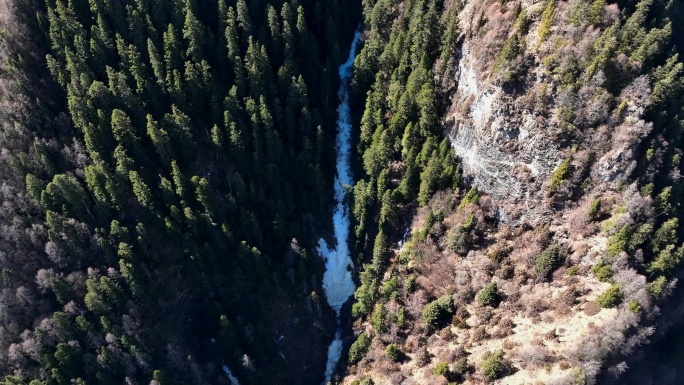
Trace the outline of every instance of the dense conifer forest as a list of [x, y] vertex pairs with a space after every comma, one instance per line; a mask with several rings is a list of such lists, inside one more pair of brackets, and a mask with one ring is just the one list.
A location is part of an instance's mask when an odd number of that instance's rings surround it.
[[[5, 384], [149, 384], [227, 383], [221, 365], [226, 362], [245, 383], [301, 382], [319, 377], [316, 350], [326, 345], [329, 331], [309, 330], [320, 319], [327, 320], [311, 245], [330, 202], [330, 187], [333, 175], [337, 67], [359, 19], [354, 6], [341, 1], [208, 1], [28, 0], [5, 2], [2, 152], [2, 231], [0, 235], [3, 279], [0, 339], [0, 372], [8, 374]], [[300, 366], [288, 368], [279, 350]], [[305, 358], [311, 360], [314, 373], [307, 373]]]

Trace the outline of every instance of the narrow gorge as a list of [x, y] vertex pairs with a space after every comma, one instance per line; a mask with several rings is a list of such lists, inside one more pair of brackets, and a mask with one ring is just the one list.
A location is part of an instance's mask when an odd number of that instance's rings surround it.
[[334, 194], [336, 205], [333, 217], [333, 224], [335, 244], [334, 249], [330, 249], [325, 240], [321, 239], [317, 250], [325, 261], [326, 270], [323, 276], [323, 287], [328, 303], [334, 310], [338, 319], [338, 326], [335, 336], [328, 349], [328, 356], [326, 366], [324, 385], [328, 383], [342, 354], [343, 347], [339, 325], [339, 318], [342, 307], [354, 293], [356, 288], [352, 278], [353, 266], [348, 244], [350, 223], [349, 212], [346, 200], [349, 189], [353, 187], [353, 179], [350, 161], [352, 148], [351, 139], [353, 128], [349, 104], [349, 84], [360, 38], [362, 32], [356, 32], [352, 42], [347, 61], [339, 67], [340, 87], [338, 94], [340, 104], [337, 110], [336, 163], [336, 175], [334, 183]]
[[300, 385], [512, 385], [681, 384], [682, 380], [681, 324], [684, 265], [684, 177], [684, 1], [673, 0], [0, 0], [0, 385]]

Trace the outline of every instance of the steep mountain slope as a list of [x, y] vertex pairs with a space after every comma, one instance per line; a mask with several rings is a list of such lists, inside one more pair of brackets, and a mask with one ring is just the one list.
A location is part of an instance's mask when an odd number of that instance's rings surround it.
[[[350, 213], [350, 252], [358, 273], [353, 303], [336, 303], [346, 353], [331, 381], [346, 384], [512, 384], [677, 383], [677, 350], [644, 345], [655, 337], [682, 338], [670, 329], [684, 309], [678, 298], [684, 257], [681, 170], [684, 86], [684, 4], [676, 0], [477, 0], [132, 0], [2, 0], [0, 11], [0, 117], [0, 362], [1, 384], [317, 384], [325, 377], [326, 352], [335, 332], [335, 312], [327, 306], [321, 283], [325, 266], [315, 248], [321, 236], [337, 251], [346, 249], [330, 242], [339, 77], [337, 70], [361, 18], [363, 48], [355, 59], [349, 99], [354, 126], [353, 187], [346, 172], [336, 194], [337, 213]], [[340, 299], [351, 292], [346, 254], [337, 270], [345, 278]]]
[[[681, 182], [680, 171], [682, 117], [681, 3], [670, 1], [531, 1], [381, 1], [364, 1], [367, 36], [356, 66], [359, 89], [371, 83], [361, 123], [359, 146], [365, 176], [354, 189], [357, 245], [364, 265], [354, 307], [354, 339], [350, 347], [348, 369], [339, 382], [435, 384], [439, 383], [574, 384], [618, 382], [628, 366], [623, 360], [653, 334], [659, 321], [679, 313], [668, 295], [676, 285], [683, 253], [679, 223]], [[413, 137], [424, 147], [413, 148]]]
[[3, 282], [0, 303], [0, 368], [5, 384], [186, 384], [229, 383], [224, 366], [244, 383], [316, 383], [324, 376], [326, 348], [335, 330], [334, 314], [321, 299], [322, 262], [313, 256], [332, 199], [337, 71], [345, 47], [358, 23], [355, 8], [341, 1], [225, 1], [14, 0], [2, 2], [2, 129], [0, 265]]

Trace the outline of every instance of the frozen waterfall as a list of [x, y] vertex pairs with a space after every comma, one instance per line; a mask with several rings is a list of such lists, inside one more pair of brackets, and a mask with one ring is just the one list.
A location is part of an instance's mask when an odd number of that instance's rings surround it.
[[[333, 222], [336, 245], [335, 249], [330, 249], [325, 240], [320, 239], [317, 250], [325, 260], [326, 269], [323, 279], [323, 285], [328, 303], [335, 311], [339, 319], [341, 307], [355, 291], [355, 287], [352, 277], [352, 262], [348, 247], [348, 239], [350, 222], [348, 208], [344, 205], [345, 191], [345, 186], [352, 186], [353, 182], [350, 164], [350, 157], [351, 145], [350, 141], [351, 129], [351, 120], [348, 100], [349, 96], [348, 87], [352, 74], [352, 70], [360, 37], [360, 31], [356, 31], [347, 61], [339, 67], [339, 72], [341, 84], [338, 94], [340, 101], [338, 109], [336, 148], [337, 163], [336, 168], [336, 176], [334, 184], [334, 195], [337, 203], [333, 217]], [[340, 330], [338, 329], [332, 342], [329, 346], [324, 385], [329, 382], [342, 352], [342, 343]]]

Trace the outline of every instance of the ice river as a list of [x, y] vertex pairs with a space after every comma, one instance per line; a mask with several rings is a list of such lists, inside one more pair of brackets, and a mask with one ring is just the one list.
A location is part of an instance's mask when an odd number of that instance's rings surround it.
[[[334, 184], [334, 194], [336, 202], [336, 206], [333, 216], [334, 235], [336, 243], [335, 248], [331, 249], [323, 239], [319, 240], [318, 252], [325, 260], [326, 269], [323, 279], [323, 285], [328, 303], [336, 312], [339, 326], [339, 317], [342, 306], [353, 294], [356, 288], [352, 278], [352, 272], [353, 266], [348, 245], [349, 229], [350, 225], [349, 210], [345, 203], [346, 186], [353, 186], [353, 181], [350, 163], [351, 143], [350, 137], [352, 128], [349, 104], [349, 85], [352, 75], [353, 64], [357, 53], [357, 47], [360, 37], [360, 32], [356, 32], [352, 44], [347, 61], [339, 67], [339, 72], [341, 83], [338, 95], [340, 102], [338, 109], [336, 148], [336, 176]], [[338, 325], [334, 339], [329, 346], [324, 385], [329, 382], [342, 353], [342, 346], [341, 333]]]

